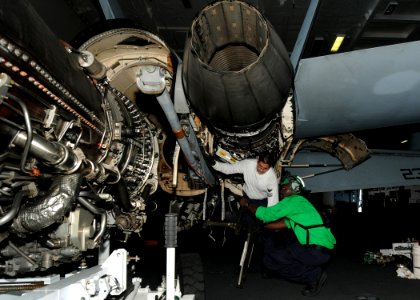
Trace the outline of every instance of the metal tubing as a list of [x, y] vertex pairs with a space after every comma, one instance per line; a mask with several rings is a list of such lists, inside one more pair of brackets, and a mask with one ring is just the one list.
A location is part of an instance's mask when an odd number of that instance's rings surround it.
[[93, 240], [96, 244], [102, 236], [105, 232], [106, 228], [107, 217], [105, 211], [102, 209], [98, 208], [86, 199], [82, 197], [78, 197], [78, 201], [86, 208], [91, 212], [94, 214], [102, 216], [101, 217], [100, 228], [98, 232], [94, 238], [93, 239]]
[[[32, 140], [32, 144], [30, 148], [30, 152], [36, 157], [46, 163], [52, 165], [59, 164], [63, 160], [66, 155], [66, 151], [64, 146], [60, 144], [51, 142], [39, 136], [34, 136]], [[17, 146], [22, 147], [26, 142], [28, 138], [25, 132], [19, 131], [13, 140], [12, 143]]]
[[20, 99], [8, 93], [7, 97], [12, 100], [18, 103], [21, 107], [25, 122], [27, 137], [27, 139], [25, 143], [21, 161], [21, 168], [22, 172], [26, 173], [30, 173], [29, 171], [25, 169], [25, 166], [32, 140], [32, 129], [30, 117], [25, 103]]
[[9, 247], [10, 247], [20, 255], [31, 264], [34, 266], [38, 266], [38, 264], [32, 259], [27, 255], [11, 242], [9, 240]]
[[[60, 143], [52, 142], [36, 134], [31, 135], [31, 141], [29, 151], [32, 155], [39, 159], [43, 162], [47, 164], [55, 167], [59, 170], [65, 172], [72, 172], [78, 169], [82, 162], [75, 153]], [[11, 143], [19, 147], [26, 147], [28, 140], [29, 140], [27, 132], [22, 131], [15, 128], [10, 124], [2, 123], [0, 125], [0, 129], [4, 135], [6, 133], [14, 138]]]

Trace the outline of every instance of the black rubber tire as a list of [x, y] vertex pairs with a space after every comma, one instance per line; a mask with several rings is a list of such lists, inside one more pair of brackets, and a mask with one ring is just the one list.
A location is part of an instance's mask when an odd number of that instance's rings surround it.
[[183, 295], [188, 294], [195, 294], [195, 300], [205, 300], [205, 285], [203, 267], [202, 261], [200, 255], [197, 253], [182, 253], [179, 257], [177, 266], [179, 267], [177, 269], [180, 281], [180, 285], [181, 291]]

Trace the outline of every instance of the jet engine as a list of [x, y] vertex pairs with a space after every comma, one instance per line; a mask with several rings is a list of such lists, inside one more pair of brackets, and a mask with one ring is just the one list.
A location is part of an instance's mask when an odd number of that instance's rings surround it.
[[282, 111], [291, 92], [293, 72], [288, 53], [281, 40], [270, 24], [255, 7], [241, 1], [219, 1], [205, 7], [193, 21], [184, 52], [183, 67], [183, 81], [187, 98], [197, 115], [212, 128], [215, 134], [215, 145], [229, 151], [237, 159], [255, 156], [258, 152], [266, 150], [278, 151], [285, 143], [280, 134], [282, 121]]
[[[0, 208], [1, 272], [8, 275], [44, 270], [68, 262], [80, 261], [88, 250], [100, 248], [109, 237], [110, 228], [115, 228], [126, 233], [140, 232], [146, 219], [146, 209], [149, 195], [155, 192], [158, 186], [157, 171], [159, 152], [156, 128], [127, 96], [129, 92], [117, 88], [125, 88], [109, 80], [105, 75], [105, 67], [88, 51], [73, 48], [64, 42], [60, 42], [26, 1], [7, 1], [0, 3], [0, 133], [2, 142], [0, 172]], [[131, 31], [125, 34], [118, 33], [124, 39], [135, 38]]]

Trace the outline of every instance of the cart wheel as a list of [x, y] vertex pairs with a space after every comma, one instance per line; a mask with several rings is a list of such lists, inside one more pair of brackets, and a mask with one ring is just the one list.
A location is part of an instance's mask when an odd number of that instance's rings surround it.
[[204, 277], [203, 266], [201, 258], [198, 253], [183, 253], [179, 255], [178, 264], [178, 274], [180, 279], [180, 283], [181, 291], [183, 295], [188, 294], [194, 294], [196, 300], [205, 300], [205, 290]]

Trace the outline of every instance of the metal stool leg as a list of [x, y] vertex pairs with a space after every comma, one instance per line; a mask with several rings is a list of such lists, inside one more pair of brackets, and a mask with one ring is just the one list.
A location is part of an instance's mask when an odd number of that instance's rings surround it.
[[248, 232], [246, 242], [245, 240], [244, 245], [239, 265], [240, 269], [239, 271], [239, 275], [237, 283], [237, 287], [239, 288], [243, 288], [244, 286], [244, 282], [246, 278], [248, 269], [250, 265], [254, 247], [254, 243], [252, 239], [252, 236], [251, 232]]

